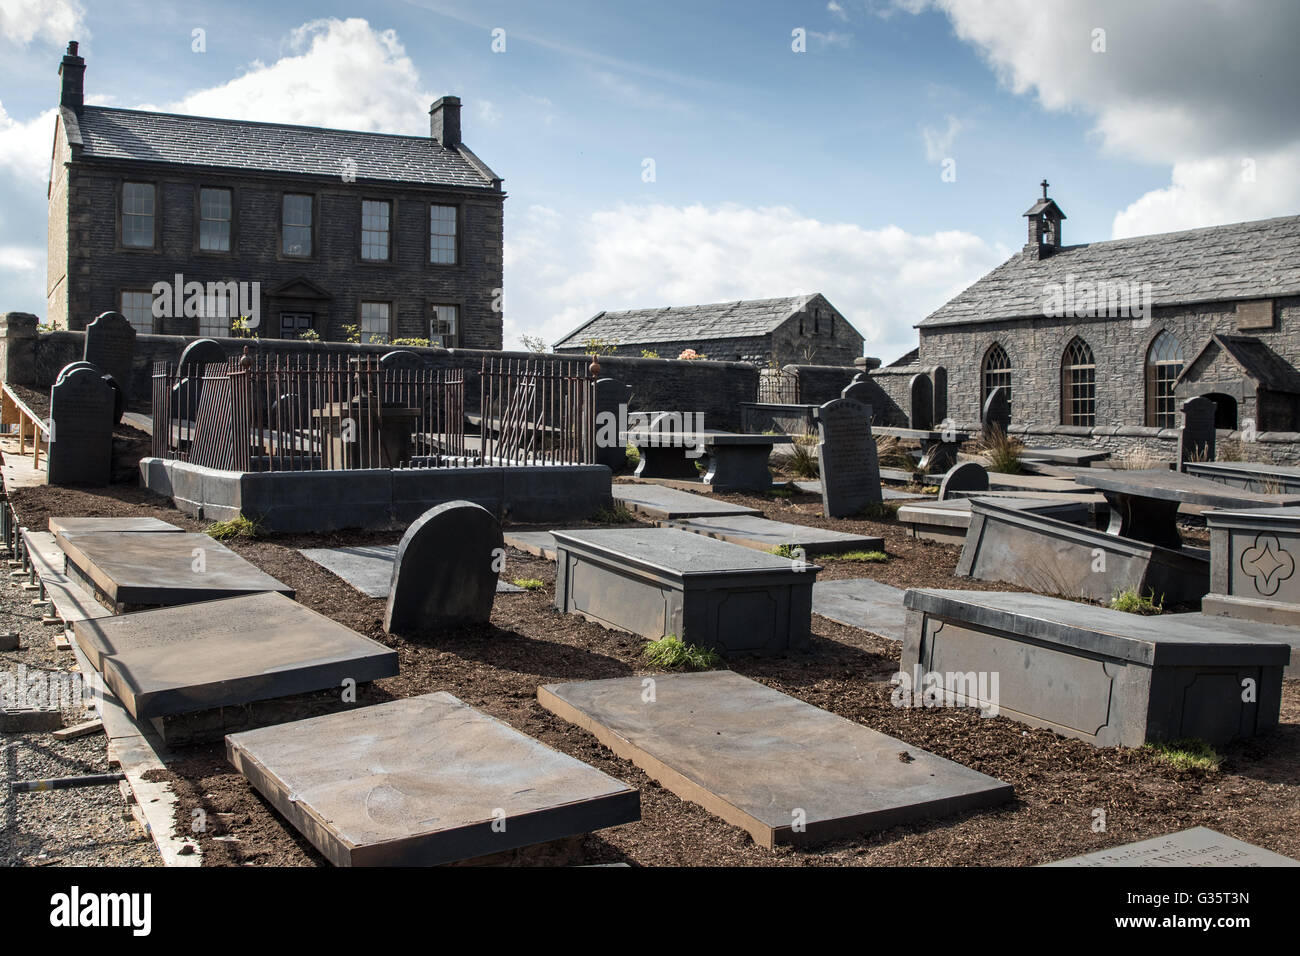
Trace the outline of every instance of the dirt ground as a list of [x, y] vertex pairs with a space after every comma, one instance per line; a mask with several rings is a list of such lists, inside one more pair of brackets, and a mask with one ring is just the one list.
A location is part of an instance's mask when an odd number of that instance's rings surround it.
[[[459, 628], [405, 640], [382, 632], [383, 600], [367, 598], [296, 552], [297, 548], [397, 541], [395, 532], [283, 536], [231, 543], [233, 549], [295, 589], [300, 602], [398, 651], [401, 674], [361, 690], [359, 704], [444, 690], [554, 747], [641, 789], [642, 821], [589, 835], [582, 846], [586, 863], [623, 862], [645, 866], [1032, 865], [1201, 825], [1300, 859], [1300, 681], [1285, 682], [1280, 729], [1270, 736], [1228, 748], [1218, 771], [1178, 771], [1143, 749], [1099, 748], [965, 709], [903, 709], [891, 705], [888, 677], [898, 669], [898, 644], [814, 615], [812, 651], [782, 657], [729, 659], [731, 669], [829, 711], [1014, 785], [1016, 798], [1004, 806], [801, 849], [761, 850], [746, 834], [671, 794], [583, 732], [542, 709], [535, 700], [538, 684], [649, 673], [639, 660], [642, 640], [554, 610], [554, 564], [511, 549], [503, 579], [540, 578], [546, 590], [498, 596], [489, 626]], [[319, 854], [275, 813], [226, 762], [221, 744], [192, 748], [174, 766], [179, 821], [187, 825], [196, 806], [215, 824], [200, 836], [206, 865], [323, 865]], [[890, 558], [887, 563], [826, 562], [822, 578], [869, 577], [901, 587], [982, 588], [991, 585], [952, 577], [960, 548], [913, 540], [895, 521], [833, 521], [835, 529], [881, 535]], [[160, 499], [130, 485], [95, 491], [47, 488], [17, 490], [11, 496], [25, 526], [40, 527], [50, 515], [149, 515], [195, 530], [202, 527]], [[783, 521], [823, 526], [816, 495], [732, 497]], [[1098, 809], [1105, 811], [1105, 830], [1093, 832]]]

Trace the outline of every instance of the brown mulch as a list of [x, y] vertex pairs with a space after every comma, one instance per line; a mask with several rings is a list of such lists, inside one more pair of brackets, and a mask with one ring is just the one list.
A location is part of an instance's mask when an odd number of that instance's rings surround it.
[[[1100, 749], [1001, 717], [981, 718], [976, 711], [904, 709], [891, 705], [888, 678], [898, 665], [898, 644], [814, 616], [812, 651], [783, 657], [731, 659], [729, 667], [778, 690], [1014, 785], [1017, 797], [1005, 806], [829, 843], [808, 850], [757, 848], [746, 834], [665, 790], [630, 763], [616, 758], [590, 736], [539, 707], [535, 688], [543, 683], [640, 674], [640, 639], [555, 611], [553, 563], [511, 550], [504, 579], [541, 578], [545, 591], [498, 596], [489, 626], [462, 628], [416, 638], [393, 637], [382, 632], [383, 601], [367, 598], [293, 549], [397, 540], [396, 533], [359, 533], [300, 535], [231, 543], [233, 549], [295, 589], [301, 602], [398, 651], [401, 674], [359, 690], [359, 704], [443, 690], [554, 747], [641, 789], [642, 821], [586, 836], [583, 853], [588, 863], [625, 861], [640, 865], [1023, 865], [1040, 863], [1200, 825], [1300, 858], [1300, 681], [1285, 682], [1279, 732], [1228, 748], [1219, 772], [1177, 771], [1143, 750]], [[189, 748], [171, 767], [178, 796], [177, 820], [187, 830], [195, 807], [207, 810], [208, 830], [198, 835], [208, 865], [310, 865], [323, 863], [318, 853], [274, 812], [227, 763], [221, 744]], [[976, 588], [988, 585], [952, 577], [959, 548], [915, 541], [892, 521], [829, 521], [820, 516], [819, 498], [801, 495], [788, 499], [728, 495], [780, 520], [881, 535], [892, 560], [884, 564], [827, 561], [822, 577], [873, 577], [897, 586]], [[49, 515], [150, 515], [195, 531], [202, 526], [145, 491], [122, 485], [96, 491], [48, 488], [16, 489], [11, 495], [25, 525], [38, 528]], [[1097, 809], [1106, 811], [1106, 831], [1092, 832]]]

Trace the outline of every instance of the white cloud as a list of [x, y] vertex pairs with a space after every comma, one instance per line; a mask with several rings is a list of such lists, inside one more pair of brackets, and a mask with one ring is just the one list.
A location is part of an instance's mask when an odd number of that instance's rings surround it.
[[[1300, 59], [1294, 55], [1294, 37], [1300, 33], [1300, 4], [1284, 0], [1245, 6], [1215, 0], [1096, 0], [1088, 4], [1059, 4], [1030, 0], [896, 0], [895, 7], [912, 13], [935, 8], [947, 14], [958, 37], [976, 47], [1012, 92], [1035, 95], [1046, 110], [1076, 110], [1094, 117], [1094, 131], [1104, 148], [1116, 155], [1170, 166], [1171, 185], [1143, 196], [1115, 217], [1115, 235], [1158, 231], [1295, 212], [1300, 189], [1300, 127]], [[1255, 190], [1238, 181], [1243, 157], [1257, 158], [1261, 172]], [[1266, 187], [1275, 190], [1267, 207], [1263, 195]], [[1103, 30], [1105, 52], [1094, 52], [1101, 36]]]
[[963, 124], [955, 117], [951, 115], [946, 117], [947, 123], [946, 128], [942, 130], [929, 126], [923, 126], [922, 132], [928, 162], [938, 163], [952, 156], [952, 149], [958, 134], [963, 129]]
[[164, 107], [169, 111], [230, 118], [417, 135], [428, 134], [428, 107], [438, 94], [420, 91], [418, 72], [393, 30], [374, 30], [364, 19], [329, 19], [314, 20], [292, 31], [288, 44], [290, 54], [268, 65], [256, 60], [243, 75], [218, 87], [194, 92]]
[[36, 184], [45, 183], [48, 179], [55, 126], [55, 109], [48, 110], [30, 121], [20, 122], [10, 117], [0, 102], [0, 171], [10, 172], [18, 182], [18, 189], [27, 189]]
[[600, 310], [676, 305], [823, 292], [868, 339], [868, 352], [890, 360], [916, 344], [912, 325], [1008, 256], [1008, 250], [993, 248], [976, 236], [956, 231], [914, 236], [895, 226], [869, 230], [854, 224], [821, 222], [787, 207], [677, 205], [618, 205], [570, 221], [543, 207], [533, 207], [516, 229], [509, 224], [506, 245], [506, 345], [516, 348], [521, 331], [555, 341]]
[[848, 22], [849, 17], [843, 6], [833, 0], [829, 1], [826, 7], [827, 11], [842, 21]]
[[70, 40], [86, 40], [90, 35], [84, 24], [85, 9], [75, 0], [0, 0], [0, 37], [21, 46], [27, 46], [37, 39], [61, 46]]
[[502, 115], [499, 109], [489, 100], [483, 99], [477, 101], [479, 119], [488, 124], [495, 124], [500, 121]]
[[832, 30], [825, 33], [809, 29], [808, 36], [817, 42], [820, 46], [846, 48], [850, 45], [852, 35]]
[[45, 250], [41, 248], [10, 245], [0, 247], [0, 271], [11, 272], [34, 273], [38, 271], [43, 275], [45, 262]]

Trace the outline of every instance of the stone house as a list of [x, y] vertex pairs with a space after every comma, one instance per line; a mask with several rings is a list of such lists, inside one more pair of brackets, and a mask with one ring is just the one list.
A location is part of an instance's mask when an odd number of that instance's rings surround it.
[[1103, 242], [1065, 245], [1062, 238], [1063, 213], [1042, 183], [1043, 194], [1026, 213], [1029, 241], [1018, 253], [920, 322], [916, 370], [944, 370], [947, 384], [946, 408], [955, 423], [975, 423], [992, 387], [1010, 386], [1013, 425], [1053, 426], [1068, 435], [1121, 425], [1135, 434], [1176, 427], [1178, 402], [1202, 394], [1216, 401], [1218, 428], [1282, 432], [1300, 431], [1300, 215]]
[[432, 104], [430, 136], [404, 136], [157, 113], [85, 105], [85, 62], [72, 42], [60, 66], [62, 88], [53, 146], [48, 195], [47, 324], [79, 330], [104, 311], [121, 311], [141, 333], [228, 336], [232, 320], [245, 315], [258, 337], [344, 339], [353, 325], [367, 342], [413, 337], [448, 346], [502, 348], [503, 181], [461, 141], [460, 99], [447, 95]]

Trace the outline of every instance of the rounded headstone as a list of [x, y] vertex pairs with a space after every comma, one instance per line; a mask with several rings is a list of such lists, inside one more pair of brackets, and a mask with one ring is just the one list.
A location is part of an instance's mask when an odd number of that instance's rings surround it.
[[967, 461], [954, 466], [946, 473], [940, 485], [939, 500], [948, 500], [956, 491], [989, 491], [989, 482], [987, 470], [977, 462]]
[[198, 339], [186, 345], [181, 354], [178, 363], [178, 372], [182, 375], [196, 374], [190, 369], [197, 369], [197, 373], [201, 375], [204, 366], [211, 364], [223, 364], [227, 362], [228, 357], [225, 351], [218, 343], [211, 339]]
[[124, 316], [116, 312], [104, 312], [86, 327], [83, 359], [94, 364], [105, 372], [112, 375], [129, 398], [131, 390], [131, 379], [134, 361], [136, 331]]
[[98, 372], [100, 370], [93, 363], [85, 361], [77, 361], [64, 366], [60, 371], [56, 377], [55, 385], [62, 380], [71, 372], [81, 368], [88, 368]]
[[505, 546], [498, 519], [481, 506], [468, 501], [458, 500], [440, 504], [426, 512], [409, 527], [398, 545], [384, 618], [385, 631], [397, 634], [442, 627], [489, 621]]
[[380, 359], [380, 366], [385, 369], [406, 369], [417, 370], [424, 367], [424, 360], [419, 354], [409, 350], [399, 349], [384, 354]]

